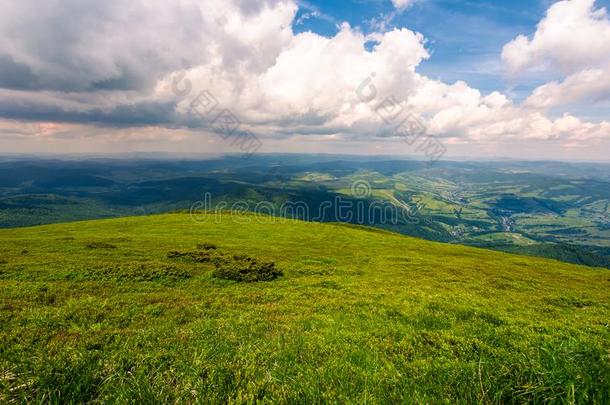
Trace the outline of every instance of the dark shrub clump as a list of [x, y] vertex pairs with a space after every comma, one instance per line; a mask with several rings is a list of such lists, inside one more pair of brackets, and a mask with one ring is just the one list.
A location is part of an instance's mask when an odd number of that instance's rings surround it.
[[215, 261], [216, 269], [213, 274], [215, 278], [244, 282], [271, 281], [284, 274], [280, 270], [276, 268], [274, 262], [261, 262], [254, 258], [243, 256], [239, 256], [235, 256]]
[[215, 245], [207, 243], [197, 245], [197, 251], [170, 251], [167, 255], [168, 259], [181, 260], [197, 263], [206, 263], [213, 264], [215, 268], [213, 276], [220, 279], [246, 282], [271, 281], [282, 275], [282, 271], [277, 269], [274, 262], [266, 262], [244, 255], [230, 254], [222, 251]]

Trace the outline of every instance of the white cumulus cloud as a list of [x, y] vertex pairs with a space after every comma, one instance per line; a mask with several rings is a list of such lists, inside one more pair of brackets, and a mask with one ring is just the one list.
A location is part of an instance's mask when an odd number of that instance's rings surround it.
[[597, 65], [606, 64], [610, 59], [610, 22], [605, 8], [595, 8], [595, 0], [563, 0], [554, 4], [549, 8], [545, 17], [538, 25], [536, 32], [531, 39], [522, 35], [505, 45], [502, 52], [502, 58], [512, 72], [517, 73], [528, 68], [543, 68], [557, 71], [567, 74], [574, 73], [582, 69]]
[[510, 72], [517, 76], [527, 69], [558, 75], [563, 78], [549, 82], [536, 88], [525, 104], [532, 107], [548, 108], [581, 102], [594, 103], [610, 99], [610, 19], [605, 8], [597, 8], [594, 0], [563, 0], [552, 5], [543, 20], [539, 23], [536, 31], [531, 39], [521, 35], [503, 47], [502, 57]]

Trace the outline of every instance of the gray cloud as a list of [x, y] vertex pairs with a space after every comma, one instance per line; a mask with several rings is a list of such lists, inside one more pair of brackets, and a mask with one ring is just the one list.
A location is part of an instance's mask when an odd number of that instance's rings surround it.
[[88, 91], [100, 89], [139, 90], [152, 86], [164, 75], [185, 65], [191, 66], [199, 62], [206, 53], [201, 49], [203, 29], [201, 9], [190, 2], [179, 2], [174, 5], [170, 2], [137, 0], [130, 1], [114, 0], [71, 0], [51, 1], [22, 0], [18, 1], [3, 1], [0, 23], [0, 83], [4, 88], [43, 89], [62, 91]]
[[149, 102], [127, 105], [117, 105], [109, 110], [95, 109], [85, 111], [65, 110], [57, 106], [29, 104], [12, 104], [0, 99], [0, 116], [6, 118], [27, 121], [50, 121], [99, 124], [111, 126], [143, 126], [179, 124], [180, 119], [174, 111], [174, 103]]
[[285, 23], [277, 27], [270, 25], [269, 32], [262, 31], [263, 36], [247, 38], [261, 33], [252, 32], [241, 35], [248, 18], [250, 26], [259, 29], [266, 26], [265, 20], [275, 19], [278, 10], [290, 10], [294, 5], [278, 0], [259, 1], [165, 0], [59, 0], [44, 2], [33, 0], [10, 1], [0, 0], [0, 89], [21, 91], [16, 100], [8, 90], [0, 93], [0, 117], [37, 121], [46, 120], [101, 123], [112, 125], [185, 125], [191, 127], [205, 126], [189, 116], [176, 117], [175, 109], [177, 100], [173, 94], [155, 95], [155, 87], [172, 72], [211, 65], [210, 82], [216, 77], [226, 77], [237, 90], [245, 88], [245, 81], [239, 76], [245, 72], [262, 72], [272, 64], [282, 47], [282, 37], [288, 40], [291, 34], [291, 16], [283, 17]]
[[0, 55], [0, 87], [10, 89], [36, 89], [38, 86], [39, 79], [32, 71], [30, 67], [24, 64], [15, 62], [11, 55]]

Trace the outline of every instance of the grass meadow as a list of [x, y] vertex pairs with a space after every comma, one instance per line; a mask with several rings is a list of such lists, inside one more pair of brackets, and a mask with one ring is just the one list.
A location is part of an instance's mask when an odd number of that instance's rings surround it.
[[[609, 403], [610, 397], [610, 271], [459, 246], [430, 242], [363, 227], [282, 220], [252, 215], [211, 217], [199, 216], [194, 222], [188, 214], [161, 215], [0, 230], [0, 402], [5, 403], [151, 403], [155, 402], [212, 403], [296, 402], [301, 403]], [[214, 262], [206, 259], [200, 246], [215, 246], [227, 255], [255, 258], [258, 262], [271, 263], [283, 274], [269, 281], [241, 282], [218, 278]]]

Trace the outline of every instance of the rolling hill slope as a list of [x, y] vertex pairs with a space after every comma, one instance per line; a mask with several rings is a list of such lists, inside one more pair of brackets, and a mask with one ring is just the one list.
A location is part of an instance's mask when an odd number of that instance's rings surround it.
[[[236, 403], [266, 400], [313, 403], [328, 402], [504, 402], [543, 401], [605, 403], [610, 397], [610, 272], [548, 260], [425, 241], [363, 227], [282, 220], [253, 215], [231, 216], [199, 216], [195, 222], [185, 213], [0, 230], [0, 402], [50, 401]], [[248, 283], [222, 279], [230, 270], [272, 261], [283, 275], [270, 281]]]

